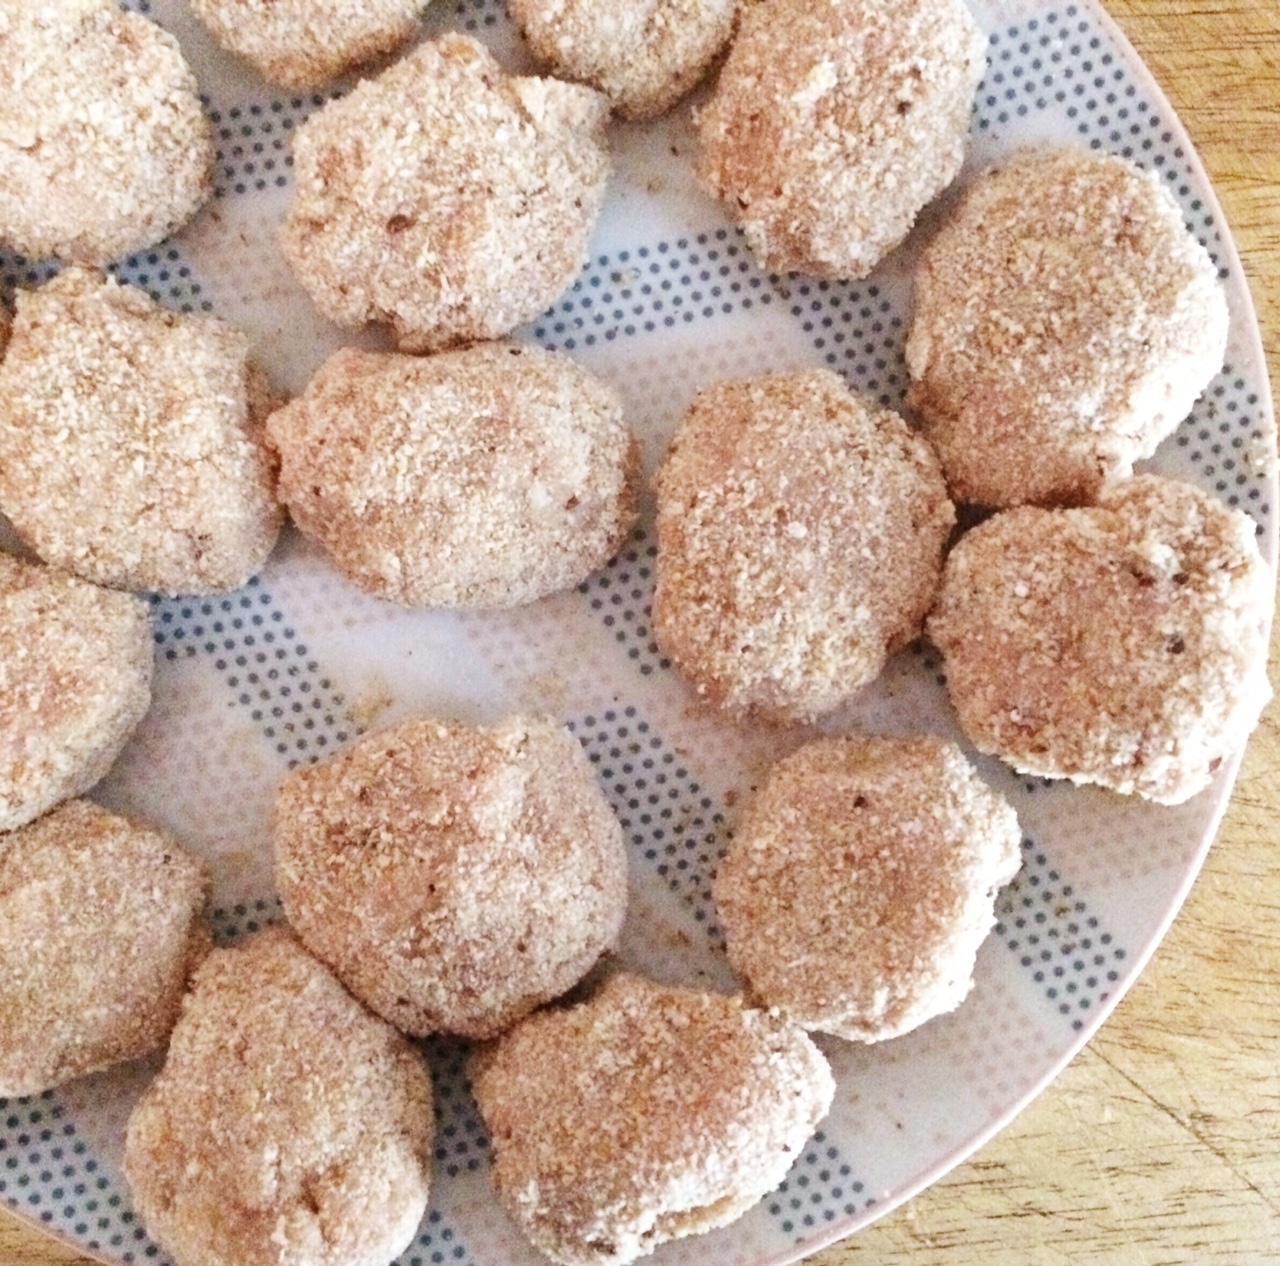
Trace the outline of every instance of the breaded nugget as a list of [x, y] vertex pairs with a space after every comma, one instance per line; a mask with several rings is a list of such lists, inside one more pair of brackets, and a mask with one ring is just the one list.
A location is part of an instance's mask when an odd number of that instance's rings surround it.
[[0, 553], [0, 832], [19, 828], [60, 802], [87, 791], [106, 774], [150, 705], [154, 650], [147, 603]]
[[191, 0], [191, 8], [223, 47], [251, 62], [265, 77], [285, 87], [298, 90], [314, 88], [406, 43], [418, 29], [418, 19], [430, 0], [364, 0], [356, 5], [347, 0]]
[[994, 924], [994, 894], [1019, 871], [1021, 837], [1014, 810], [979, 779], [958, 747], [932, 739], [901, 741], [861, 736], [813, 741], [780, 762], [751, 801], [715, 878], [714, 897], [732, 965], [748, 984], [751, 999], [806, 1028], [868, 1043], [896, 1037], [960, 1005], [971, 989], [976, 952]]
[[209, 869], [163, 834], [137, 826], [87, 801], [76, 800], [13, 832], [0, 835], [0, 1096], [30, 1095], [124, 1060], [136, 1059], [163, 1045], [176, 1021], [188, 977], [212, 943], [201, 916], [210, 884]]
[[949, 692], [964, 730], [980, 750], [1000, 757], [1023, 773], [1095, 784], [1172, 805], [1205, 788], [1222, 761], [1242, 747], [1271, 694], [1266, 678], [1267, 626], [1275, 579], [1259, 554], [1252, 520], [1191, 486], [1151, 475], [1108, 484], [1094, 508], [1059, 510], [1024, 507], [999, 514], [963, 537], [948, 559], [938, 603], [929, 619], [928, 634], [945, 656]]
[[420, 1054], [388, 1025], [365, 1011], [283, 928], [270, 928], [238, 948], [214, 950], [199, 970], [172, 1037], [165, 1066], [129, 1118], [124, 1164], [133, 1202], [147, 1231], [183, 1266], [384, 1266], [409, 1246], [426, 1209], [434, 1128], [430, 1078]]
[[206, 594], [236, 589], [260, 569], [274, 545], [283, 517], [275, 499], [275, 463], [261, 428], [272, 401], [265, 380], [249, 361], [246, 336], [213, 317], [174, 314], [159, 307], [145, 292], [84, 268], [72, 267], [35, 292], [19, 292], [11, 346], [0, 368], [0, 507], [26, 542], [47, 562], [104, 585], [172, 594]]
[[862, 278], [906, 236], [920, 210], [952, 182], [961, 167], [975, 92], [985, 69], [986, 41], [961, 0], [762, 0], [744, 7], [736, 37], [712, 98], [698, 115], [702, 149], [699, 172], [714, 194], [728, 202], [758, 260], [768, 269], [804, 272], [830, 278]]
[[622, 1266], [670, 1240], [715, 1229], [738, 1218], [779, 1183], [832, 1102], [835, 1087], [827, 1061], [801, 1030], [723, 995], [659, 986], [636, 975], [615, 975], [589, 1001], [570, 1010], [546, 1010], [528, 1018], [472, 1063], [472, 1086], [494, 1150], [493, 1178], [499, 1199], [535, 1247], [562, 1266]]
[[731, 36], [738, 4], [736, 0], [507, 0], [510, 13], [527, 38], [536, 56], [565, 78], [586, 83], [605, 93], [623, 118], [645, 120], [659, 116], [696, 85]]
[[322, 545], [345, 575], [372, 594], [412, 606], [507, 607], [571, 587], [605, 564], [622, 545], [637, 518], [639, 457], [614, 391], [567, 356], [528, 346], [499, 343], [424, 358], [341, 349], [325, 363], [300, 397], [271, 416], [266, 429], [281, 458], [280, 493], [299, 529]]
[[1222, 363], [1230, 324], [1225, 294], [1208, 253], [1189, 233], [1174, 197], [1156, 173], [1144, 173], [1118, 158], [1068, 148], [1026, 152], [979, 178], [921, 258], [915, 279], [915, 316], [905, 351], [913, 382], [908, 398], [940, 456], [954, 498], [996, 508], [1024, 504], [1084, 504], [1093, 501], [1106, 479], [1131, 474], [1133, 461], [1148, 457], [1185, 416]]
[[156, 243], [184, 224], [211, 194], [215, 148], [194, 77], [172, 36], [139, 14], [123, 12], [113, 0], [0, 0], [0, 240], [27, 257], [55, 256], [100, 265]]
[[0, 360], [2, 360], [7, 348], [11, 332], [12, 319], [9, 311], [3, 302], [0, 302]]
[[869, 406], [850, 394], [841, 377], [827, 370], [809, 370], [718, 384], [700, 393], [681, 422], [657, 477], [657, 579], [652, 628], [662, 649], [708, 700], [733, 712], [781, 722], [807, 721], [847, 701], [879, 674], [887, 657], [917, 638], [939, 582], [943, 550], [955, 519], [935, 456], [895, 413]]
[[610, 166], [602, 137], [608, 101], [590, 89], [550, 79], [510, 77], [480, 44], [463, 35], [447, 34], [420, 46], [400, 62], [314, 114], [294, 135], [296, 197], [279, 234], [284, 255], [324, 316], [349, 328], [371, 321], [389, 321], [401, 349], [420, 352], [503, 335], [543, 311], [566, 289], [587, 259], [589, 238], [602, 200]]
[[274, 829], [277, 883], [288, 919], [310, 950], [330, 965], [355, 995], [402, 1030], [418, 1037], [439, 1031], [475, 1038], [490, 1038], [533, 1009], [569, 990], [616, 941], [626, 907], [627, 863], [620, 827], [597, 785], [586, 756], [570, 734], [550, 720], [514, 717], [487, 729], [417, 717], [360, 740], [335, 758], [289, 775], [278, 793]]

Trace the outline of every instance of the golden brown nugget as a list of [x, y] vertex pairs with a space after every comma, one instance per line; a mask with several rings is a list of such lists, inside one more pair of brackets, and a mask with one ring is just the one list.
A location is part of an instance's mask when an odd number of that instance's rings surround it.
[[731, 961], [754, 1002], [804, 1027], [867, 1043], [896, 1037], [958, 1006], [971, 991], [977, 950], [994, 925], [994, 896], [1019, 870], [1021, 837], [1014, 809], [982, 782], [957, 746], [930, 739], [901, 741], [861, 736], [813, 741], [777, 764], [748, 806], [714, 882], [714, 899]]
[[366, 1012], [282, 927], [268, 929], [236, 949], [215, 949], [200, 967], [175, 1029], [163, 1070], [135, 1108], [128, 1125], [124, 1166], [134, 1206], [147, 1230], [181, 1266], [385, 1266], [410, 1245], [427, 1205], [434, 1123], [430, 1077], [420, 1054], [387, 1024]]
[[585, 83], [605, 93], [621, 117], [643, 121], [661, 115], [698, 83], [731, 36], [738, 4], [735, 0], [507, 0], [511, 16], [524, 33], [536, 56], [564, 78]]
[[54, 255], [91, 264], [105, 264], [160, 241], [188, 220], [211, 194], [215, 148], [194, 77], [172, 36], [139, 14], [122, 12], [115, 0], [0, 0], [0, 240], [30, 258]]
[[281, 458], [280, 493], [300, 531], [318, 542], [350, 580], [375, 595], [412, 606], [505, 607], [528, 602], [579, 583], [607, 562], [623, 544], [637, 517], [639, 456], [614, 391], [565, 355], [501, 342], [424, 358], [341, 349], [325, 363], [300, 397], [270, 417], [266, 429]]
[[418, 28], [418, 19], [430, 0], [363, 0], [358, 5], [345, 0], [191, 0], [191, 8], [222, 46], [251, 63], [268, 80], [294, 90], [312, 89], [398, 48], [410, 40]]
[[483, 46], [463, 35], [447, 34], [424, 44], [386, 71], [318, 111], [294, 135], [296, 197], [279, 234], [283, 254], [323, 315], [345, 327], [388, 321], [402, 350], [420, 352], [500, 336], [544, 311], [569, 286], [585, 260], [610, 169], [603, 141], [608, 101], [593, 90], [551, 79], [508, 76]]
[[136, 597], [107, 590], [0, 552], [0, 832], [20, 828], [61, 801], [82, 794], [104, 777], [150, 706], [154, 647], [147, 604]]
[[20, 291], [10, 349], [0, 367], [0, 506], [27, 544], [46, 561], [102, 585], [170, 594], [210, 594], [238, 588], [262, 567], [275, 542], [284, 516], [275, 499], [274, 458], [263, 437], [262, 422], [272, 403], [265, 380], [251, 363], [245, 335], [213, 317], [174, 314], [161, 308], [145, 292], [88, 269], [71, 267], [37, 291]]
[[708, 700], [735, 713], [781, 722], [804, 722], [841, 705], [879, 674], [888, 656], [918, 638], [941, 574], [942, 554], [955, 518], [935, 456], [895, 413], [869, 406], [852, 395], [837, 374], [826, 370], [810, 370], [719, 384], [701, 392], [681, 422], [657, 477], [657, 578], [652, 629], [662, 650]]
[[1178, 804], [1206, 787], [1221, 763], [1243, 746], [1271, 694], [1266, 678], [1267, 630], [1275, 579], [1259, 554], [1252, 520], [1190, 485], [1145, 475], [1106, 486], [1095, 508], [1057, 510], [1025, 507], [1001, 513], [966, 535], [951, 553], [927, 633], [943, 653], [951, 698], [966, 734], [981, 751], [998, 756], [1023, 773], [1099, 785], [1167, 804]]
[[915, 276], [915, 314], [905, 353], [913, 383], [907, 397], [940, 457], [954, 498], [991, 507], [1032, 504], [1084, 504], [1094, 500], [1106, 480], [1131, 474], [1134, 461], [1148, 457], [1185, 416], [1223, 362], [1229, 323], [1226, 297], [1209, 254], [1187, 230], [1178, 204], [1157, 173], [1144, 173], [1121, 159], [1067, 148], [1025, 152], [979, 178], [922, 256]]
[[713, 193], [728, 202], [753, 251], [764, 268], [851, 279], [862, 278], [907, 235], [921, 209], [951, 183], [962, 165], [975, 92], [985, 68], [986, 41], [961, 0], [761, 0], [744, 6], [739, 28], [714, 93], [697, 118], [703, 151], [698, 171]]
[[531, 1010], [569, 990], [616, 941], [626, 909], [627, 865], [621, 830], [577, 741], [551, 720], [514, 717], [487, 729], [417, 717], [360, 740], [330, 761], [292, 773], [279, 789], [275, 817], [276, 880], [288, 919], [309, 949], [328, 964], [358, 998], [406, 1033], [421, 1037], [437, 1031], [475, 1038], [491, 1038]]
[[832, 1102], [835, 1086], [827, 1061], [803, 1032], [772, 1015], [744, 1007], [739, 998], [657, 985], [636, 975], [615, 975], [587, 1002], [572, 1009], [539, 1011], [472, 1060], [472, 1085], [494, 1147], [493, 1181], [500, 1201], [535, 1247], [562, 1266], [622, 1266], [669, 1240], [709, 1231], [734, 1221], [779, 1184]]
[[188, 977], [211, 945], [202, 915], [211, 879], [206, 865], [180, 849], [168, 836], [133, 824], [89, 802], [76, 799], [13, 833], [0, 834], [0, 1096], [28, 1096], [122, 1061], [138, 1058], [163, 1045], [177, 1019]]

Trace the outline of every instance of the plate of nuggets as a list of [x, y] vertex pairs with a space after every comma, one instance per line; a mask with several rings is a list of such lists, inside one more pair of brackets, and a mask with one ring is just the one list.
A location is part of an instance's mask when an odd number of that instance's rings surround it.
[[1095, 0], [509, 0], [196, 0], [0, 2], [0, 1008], [0, 1200], [102, 1262], [300, 1266], [619, 1266], [637, 1259], [781, 1266], [853, 1232], [937, 1178], [1009, 1120], [1079, 1050], [1141, 970], [1197, 873], [1263, 705], [1276, 554], [1276, 434], [1259, 335], [1241, 269], [1207, 179], [1169, 105]]

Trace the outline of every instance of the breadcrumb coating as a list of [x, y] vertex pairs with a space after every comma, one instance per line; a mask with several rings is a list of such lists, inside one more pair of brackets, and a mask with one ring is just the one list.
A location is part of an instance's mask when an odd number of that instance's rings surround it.
[[250, 62], [266, 79], [295, 90], [312, 89], [407, 43], [418, 29], [418, 19], [430, 0], [364, 0], [358, 5], [346, 0], [191, 0], [191, 8], [223, 47]]
[[1267, 625], [1275, 580], [1258, 551], [1253, 521], [1192, 486], [1150, 475], [1106, 485], [1095, 508], [1057, 510], [1026, 507], [1003, 512], [967, 534], [951, 553], [928, 633], [945, 657], [949, 691], [963, 728], [979, 750], [998, 756], [1023, 773], [1095, 784], [1167, 804], [1178, 804], [1206, 787], [1222, 762], [1243, 746], [1272, 692], [1266, 680]]
[[188, 221], [211, 194], [215, 146], [198, 97], [198, 86], [173, 37], [148, 19], [120, 9], [114, 0], [0, 0], [0, 240], [29, 258], [53, 255], [90, 264], [105, 264], [160, 241]]
[[715, 879], [714, 900], [732, 965], [748, 984], [751, 999], [804, 1027], [867, 1043], [896, 1037], [958, 1006], [971, 991], [976, 953], [993, 926], [995, 894], [1019, 870], [1021, 835], [1014, 810], [980, 780], [958, 747], [929, 738], [903, 741], [856, 736], [810, 742], [777, 765], [749, 804]]
[[296, 196], [280, 232], [280, 247], [323, 315], [345, 327], [388, 321], [402, 350], [422, 352], [502, 335], [544, 311], [566, 289], [587, 259], [589, 241], [611, 167], [602, 141], [608, 101], [590, 89], [552, 79], [509, 77], [484, 47], [463, 35], [449, 34], [425, 43], [386, 71], [318, 111], [297, 131], [294, 141]]
[[529, 1017], [495, 1046], [472, 1057], [472, 1085], [495, 1151], [492, 1177], [500, 1201], [536, 1248], [562, 1266], [623, 1266], [667, 1241], [715, 1229], [736, 1219], [778, 1185], [833, 1100], [835, 1085], [826, 1059], [802, 1032], [775, 1017], [718, 994], [662, 987], [637, 976], [621, 974], [610, 979], [591, 1000], [570, 1010], [546, 1010]]
[[154, 650], [147, 604], [134, 596], [108, 591], [63, 574], [0, 554], [0, 832], [17, 829], [64, 800], [82, 794], [104, 777], [150, 706]]
[[617, 940], [627, 901], [627, 865], [621, 830], [596, 782], [585, 754], [570, 734], [550, 720], [514, 717], [487, 729], [418, 717], [362, 739], [328, 762], [296, 771], [281, 784], [275, 814], [276, 879], [287, 916], [303, 942], [333, 969], [356, 996], [407, 1034], [422, 1036], [439, 1031], [475, 1038], [492, 1038], [526, 1013], [572, 988]]
[[1145, 173], [1117, 157], [1068, 148], [1025, 152], [980, 177], [920, 259], [915, 278], [915, 315], [905, 353], [913, 381], [908, 398], [938, 453], [955, 499], [997, 508], [1023, 504], [1088, 504], [1108, 479], [1131, 474], [1134, 461], [1148, 457], [1182, 420], [1223, 362], [1230, 323], [1226, 297], [1209, 254], [1186, 229], [1179, 204], [1156, 172]]
[[538, 58], [549, 64], [559, 76], [588, 84], [606, 94], [621, 117], [647, 121], [664, 113], [699, 82], [732, 34], [739, 0], [508, 0], [508, 9]]
[[434, 1123], [430, 1078], [420, 1053], [388, 1025], [369, 1014], [282, 928], [269, 928], [237, 948], [214, 950], [199, 970], [172, 1037], [165, 1067], [131, 1114], [123, 1162], [133, 1202], [146, 1229], [181, 1266], [384, 1266], [410, 1245], [427, 1206]]
[[167, 835], [137, 826], [86, 801], [76, 799], [12, 833], [0, 834], [0, 1097], [32, 1095], [115, 1063], [140, 1057], [163, 1045], [176, 1021], [187, 979], [212, 943], [201, 916], [211, 883], [207, 866], [184, 852]]
[[318, 541], [353, 582], [380, 597], [415, 606], [506, 608], [576, 585], [609, 560], [624, 542], [638, 515], [639, 454], [614, 391], [567, 356], [530, 346], [497, 343], [424, 358], [341, 349], [325, 363], [301, 396], [269, 418], [266, 431], [281, 456], [280, 493], [300, 531]]
[[215, 318], [166, 312], [143, 291], [87, 269], [72, 266], [37, 291], [19, 293], [10, 350], [0, 366], [0, 507], [26, 542], [46, 561], [103, 585], [170, 594], [210, 594], [238, 588], [261, 568], [275, 543], [283, 518], [275, 497], [275, 464], [261, 425], [272, 402], [265, 380], [251, 364], [246, 336]]
[[847, 279], [862, 278], [906, 236], [920, 210], [950, 184], [961, 168], [976, 88], [985, 70], [986, 41], [961, 0], [764, 0], [744, 5], [738, 31], [713, 96], [697, 117], [703, 151], [698, 171], [712, 192], [729, 203], [754, 253], [765, 268]]
[[941, 574], [942, 554], [955, 518], [935, 456], [897, 414], [862, 403], [831, 370], [806, 370], [714, 385], [699, 395], [681, 422], [657, 477], [657, 578], [652, 629], [662, 649], [708, 700], [733, 712], [780, 722], [806, 721], [841, 705], [879, 674], [888, 656], [918, 638]]

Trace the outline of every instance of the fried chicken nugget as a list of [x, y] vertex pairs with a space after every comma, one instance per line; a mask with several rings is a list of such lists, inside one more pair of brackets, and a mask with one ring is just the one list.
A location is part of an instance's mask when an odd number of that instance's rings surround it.
[[135, 825], [87, 801], [74, 800], [22, 828], [0, 836], [0, 1096], [30, 1095], [162, 1047], [176, 1021], [188, 978], [212, 943], [202, 917], [211, 881], [208, 866], [183, 851], [164, 834]]
[[1167, 804], [1178, 804], [1206, 787], [1222, 762], [1242, 747], [1272, 693], [1266, 679], [1267, 629], [1275, 579], [1259, 554], [1253, 520], [1190, 485], [1151, 475], [1108, 484], [1095, 507], [1059, 510], [1024, 507], [1000, 513], [963, 537], [950, 556], [927, 633], [944, 655], [950, 696], [966, 733], [979, 750], [998, 756], [1023, 773], [1095, 784]]
[[810, 742], [777, 764], [749, 804], [715, 879], [713, 894], [732, 964], [748, 985], [750, 998], [804, 1027], [867, 1043], [898, 1036], [958, 1006], [971, 990], [977, 950], [994, 925], [994, 894], [1019, 871], [1021, 835], [1013, 809], [981, 781], [958, 747], [931, 739], [900, 740], [853, 736]]
[[200, 103], [198, 85], [173, 36], [138, 13], [122, 12], [115, 0], [0, 0], [0, 240], [28, 257], [54, 256], [101, 266], [160, 241], [189, 220], [212, 193], [215, 150], [211, 128]]
[[488, 729], [418, 717], [359, 740], [335, 758], [289, 775], [279, 791], [275, 817], [276, 878], [287, 916], [303, 942], [368, 1006], [414, 1037], [442, 1031], [472, 1038], [491, 1038], [536, 1007], [571, 989], [616, 941], [627, 905], [627, 864], [621, 829], [596, 782], [586, 755], [571, 734], [548, 719], [513, 717]]
[[471, 1067], [473, 1091], [491, 1136], [494, 1155], [493, 1180], [501, 1203], [535, 1247], [562, 1266], [623, 1266], [670, 1240], [715, 1229], [737, 1219], [780, 1182], [832, 1102], [835, 1086], [826, 1058], [800, 1029], [724, 995], [660, 986], [637, 976], [622, 973], [610, 979], [590, 1000], [569, 1010], [548, 1009], [528, 1017], [490, 1049], [477, 1052]]
[[82, 794], [104, 777], [150, 706], [154, 647], [147, 604], [136, 597], [107, 590], [55, 571], [0, 554], [0, 832], [21, 827], [63, 800]]
[[129, 1117], [123, 1168], [142, 1224], [180, 1266], [385, 1266], [409, 1246], [426, 1211], [434, 1121], [430, 1076], [420, 1053], [388, 1025], [365, 1011], [324, 967], [303, 950], [285, 928], [275, 926], [237, 948], [213, 950], [197, 973], [172, 1037], [165, 1066]]

